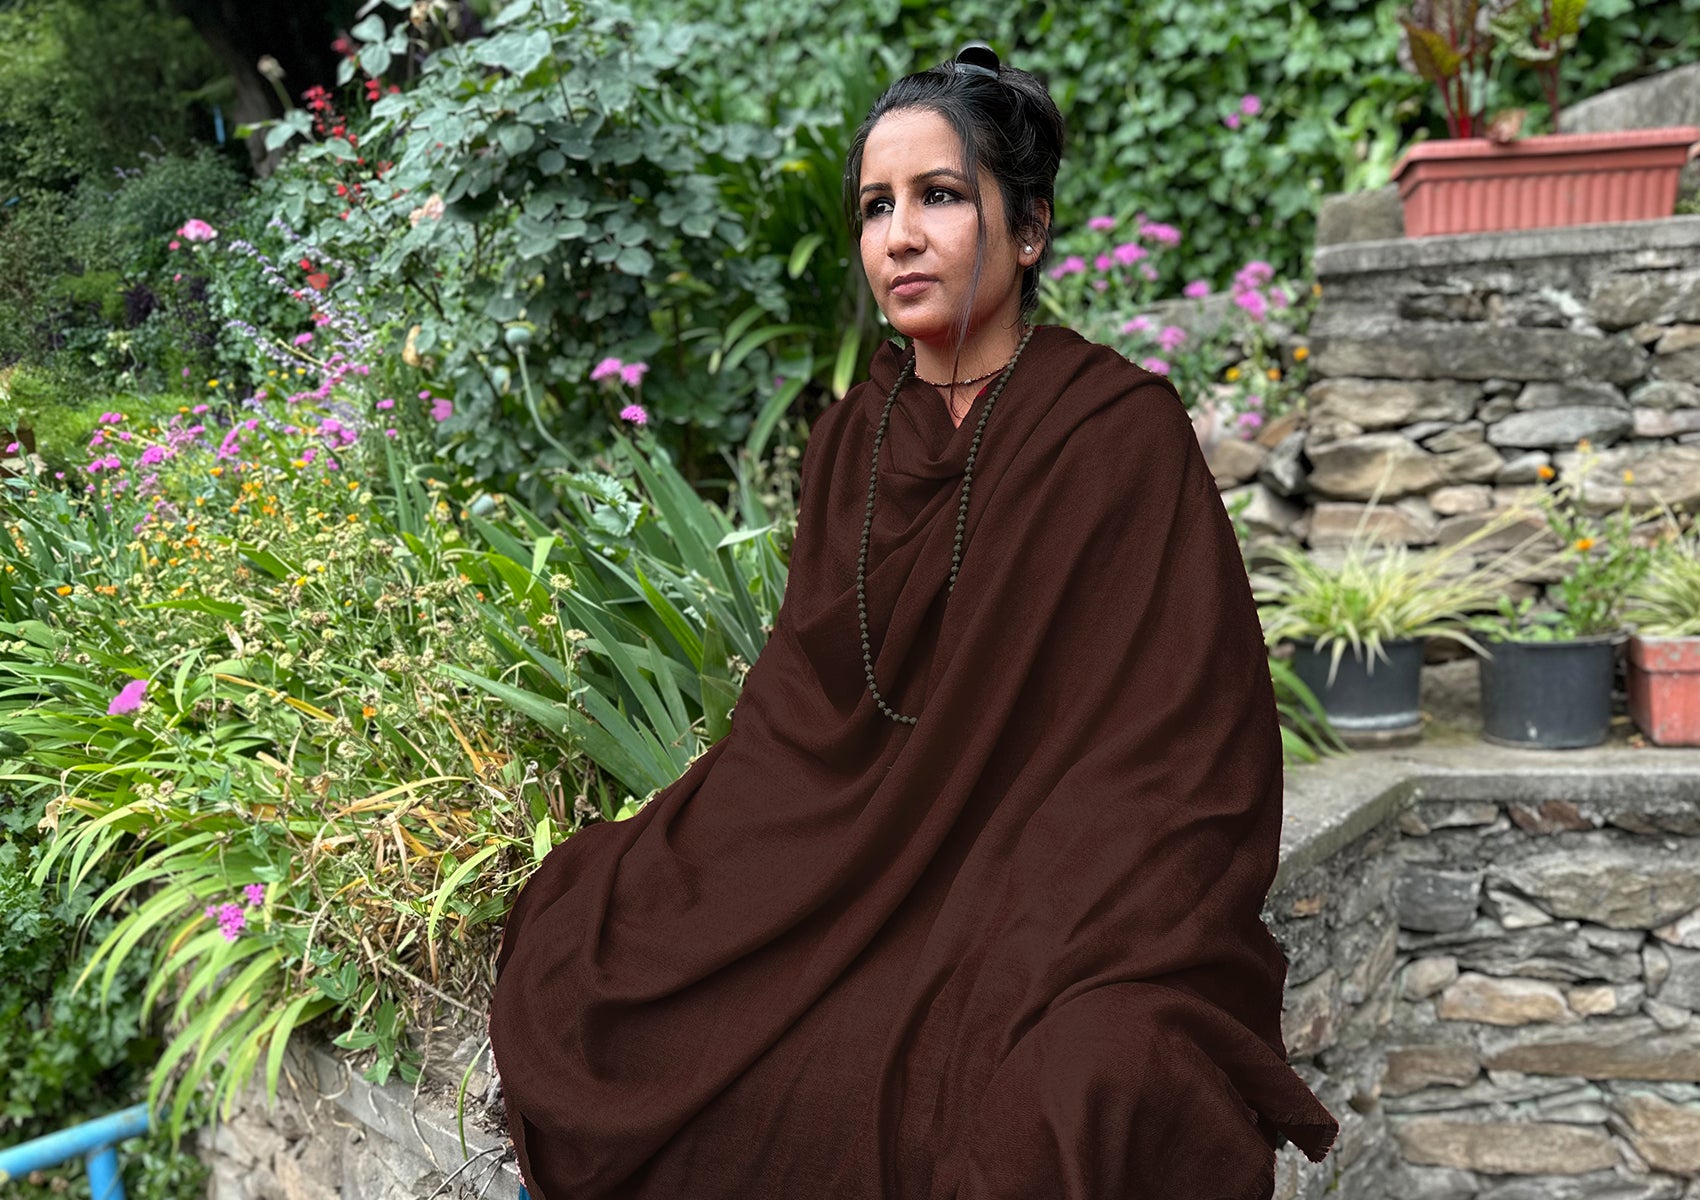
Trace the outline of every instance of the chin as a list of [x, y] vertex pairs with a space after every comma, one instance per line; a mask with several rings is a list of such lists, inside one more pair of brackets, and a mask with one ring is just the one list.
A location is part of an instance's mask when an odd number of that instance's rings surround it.
[[932, 314], [916, 312], [905, 313], [901, 312], [895, 314], [887, 313], [887, 318], [894, 330], [912, 340], [931, 343], [954, 341], [957, 334], [958, 324], [954, 316], [939, 316]]

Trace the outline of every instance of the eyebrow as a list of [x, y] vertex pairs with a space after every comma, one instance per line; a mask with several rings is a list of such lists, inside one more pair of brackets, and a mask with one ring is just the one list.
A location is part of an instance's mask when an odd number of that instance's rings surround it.
[[[914, 177], [914, 182], [922, 182], [940, 178], [950, 179], [966, 185], [966, 177], [953, 169], [940, 167], [924, 172]], [[864, 185], [860, 190], [860, 195], [865, 195], [870, 192], [891, 190], [891, 185], [883, 181]]]

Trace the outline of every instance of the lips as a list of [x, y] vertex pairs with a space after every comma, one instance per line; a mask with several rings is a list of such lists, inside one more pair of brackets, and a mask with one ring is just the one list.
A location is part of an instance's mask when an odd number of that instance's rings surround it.
[[911, 298], [919, 295], [937, 282], [936, 278], [922, 274], [912, 273], [897, 277], [891, 282], [890, 291], [892, 295], [901, 298]]

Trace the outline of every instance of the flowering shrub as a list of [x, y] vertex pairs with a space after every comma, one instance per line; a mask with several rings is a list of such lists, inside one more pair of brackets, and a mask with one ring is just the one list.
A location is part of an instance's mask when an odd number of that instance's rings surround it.
[[[1290, 283], [1276, 283], [1274, 266], [1256, 258], [1237, 269], [1228, 291], [1228, 321], [1203, 338], [1155, 315], [1164, 273], [1158, 266], [1181, 246], [1184, 236], [1178, 227], [1139, 215], [1131, 239], [1117, 240], [1118, 219], [1107, 215], [1095, 216], [1086, 224], [1099, 238], [1089, 266], [1086, 253], [1070, 254], [1051, 270], [1043, 295], [1043, 305], [1092, 338], [1114, 346], [1145, 369], [1171, 377], [1188, 406], [1206, 412], [1215, 429], [1246, 438], [1255, 437], [1265, 424], [1301, 406], [1309, 349], [1294, 336], [1306, 326], [1317, 289]], [[1208, 279], [1191, 279], [1181, 289], [1184, 300], [1205, 301], [1217, 294]]]

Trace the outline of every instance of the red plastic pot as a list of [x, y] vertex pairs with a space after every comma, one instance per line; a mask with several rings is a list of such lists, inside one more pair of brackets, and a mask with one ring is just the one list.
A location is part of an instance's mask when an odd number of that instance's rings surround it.
[[1661, 638], [1635, 636], [1628, 643], [1628, 693], [1630, 713], [1636, 725], [1657, 745], [1700, 746], [1700, 637]]
[[1399, 185], [1407, 237], [1656, 219], [1673, 215], [1682, 166], [1700, 147], [1700, 126], [1678, 126], [1613, 132], [1541, 135], [1500, 145], [1483, 138], [1430, 140], [1411, 147], [1394, 167], [1393, 178]]

